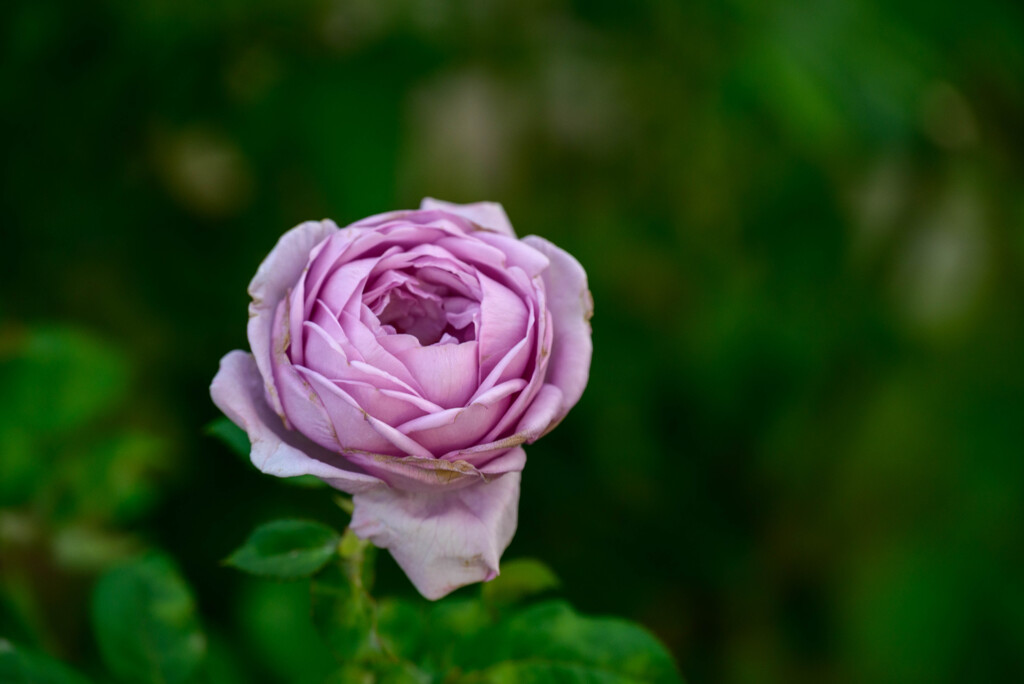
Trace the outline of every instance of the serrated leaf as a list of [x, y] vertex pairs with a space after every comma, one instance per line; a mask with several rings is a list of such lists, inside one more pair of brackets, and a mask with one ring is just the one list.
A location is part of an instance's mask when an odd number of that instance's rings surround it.
[[88, 684], [88, 680], [58, 661], [41, 654], [29, 651], [0, 637], [0, 682], [7, 684]]
[[559, 681], [599, 684], [634, 682], [657, 684], [678, 684], [682, 680], [669, 653], [655, 637], [638, 625], [620, 619], [579, 616], [567, 603], [557, 601], [538, 604], [519, 612], [484, 631], [453, 653], [455, 664], [474, 675], [467, 676], [467, 681], [534, 681], [538, 682]]
[[94, 628], [102, 657], [110, 670], [118, 679], [135, 684], [176, 684], [187, 681], [203, 660], [206, 648], [206, 639], [199, 625], [191, 592], [171, 562], [163, 555], [151, 554], [109, 571], [100, 578], [94, 591], [92, 616]]
[[498, 577], [482, 586], [481, 594], [484, 601], [490, 605], [499, 608], [516, 604], [526, 598], [558, 587], [560, 583], [556, 575], [545, 564], [535, 559], [523, 558], [502, 563], [501, 573]]
[[309, 576], [319, 571], [335, 555], [341, 537], [336, 531], [325, 525], [315, 522], [299, 520], [278, 520], [259, 526], [249, 537], [225, 562], [230, 565], [251, 574], [279, 579], [296, 579]]

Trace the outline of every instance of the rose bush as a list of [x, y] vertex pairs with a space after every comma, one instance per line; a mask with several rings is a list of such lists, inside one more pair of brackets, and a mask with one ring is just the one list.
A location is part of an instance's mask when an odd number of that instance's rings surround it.
[[394, 212], [367, 218], [340, 230], [331, 220], [304, 223], [285, 234], [260, 266], [250, 285], [248, 337], [252, 354], [236, 350], [225, 356], [210, 389], [215, 404], [250, 436], [252, 462], [263, 472], [284, 477], [311, 474], [354, 496], [353, 532], [390, 552], [424, 597], [438, 598], [463, 585], [496, 576], [499, 559], [515, 532], [520, 480], [526, 457], [522, 447], [551, 430], [580, 398], [588, 378], [591, 355], [590, 319], [592, 304], [584, 270], [572, 256], [540, 237], [517, 238], [500, 204], [457, 205], [426, 199], [419, 210]]

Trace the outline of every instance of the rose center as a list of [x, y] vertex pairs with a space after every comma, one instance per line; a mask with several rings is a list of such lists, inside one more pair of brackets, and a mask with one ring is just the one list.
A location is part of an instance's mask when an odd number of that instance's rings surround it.
[[378, 287], [364, 296], [364, 302], [377, 317], [385, 332], [389, 334], [409, 334], [415, 336], [421, 345], [460, 343], [475, 339], [477, 326], [479, 322], [479, 303], [465, 293], [425, 279], [418, 273], [399, 272], [391, 274], [385, 287]]

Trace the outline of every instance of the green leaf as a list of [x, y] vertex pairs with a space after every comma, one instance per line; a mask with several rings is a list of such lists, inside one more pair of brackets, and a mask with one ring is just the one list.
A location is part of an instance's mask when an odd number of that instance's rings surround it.
[[210, 422], [205, 428], [206, 434], [213, 436], [220, 440], [234, 453], [248, 460], [250, 455], [251, 445], [249, 438], [246, 432], [226, 417], [222, 416]]
[[553, 684], [647, 684], [650, 680], [625, 676], [594, 667], [554, 662], [533, 662], [527, 660], [502, 663], [482, 672], [472, 673], [459, 680], [463, 684]]
[[298, 487], [310, 489], [321, 489], [329, 486], [326, 482], [312, 475], [301, 475], [299, 476], [280, 478], [283, 483]]
[[584, 617], [578, 614], [566, 603], [557, 601], [538, 604], [519, 612], [469, 640], [454, 652], [455, 663], [465, 671], [475, 673], [466, 680], [492, 682], [525, 681], [543, 682], [559, 681], [595, 684], [636, 682], [670, 684], [682, 682], [669, 652], [648, 632], [639, 626], [620, 619]]
[[241, 654], [233, 652], [223, 636], [216, 634], [209, 634], [207, 653], [197, 675], [191, 678], [187, 684], [245, 684], [249, 681], [241, 665], [243, 658], [247, 661], [250, 654]]
[[374, 629], [374, 607], [371, 599], [358, 578], [360, 573], [355, 573], [355, 582], [352, 574], [344, 568], [343, 562], [331, 564], [311, 581], [311, 595], [313, 622], [336, 658], [342, 663], [374, 654], [380, 647]]
[[501, 573], [498, 577], [482, 586], [481, 594], [484, 601], [489, 605], [497, 608], [513, 605], [528, 597], [558, 587], [560, 583], [557, 577], [545, 564], [535, 559], [524, 558], [506, 562], [501, 565]]
[[266, 582], [242, 576], [237, 620], [243, 639], [241, 646], [253, 671], [259, 671], [267, 681], [287, 682], [291, 684], [323, 684], [324, 680], [338, 665], [313, 625], [310, 608], [310, 587], [308, 581], [284, 582]]
[[87, 684], [88, 680], [61, 663], [44, 655], [28, 651], [0, 637], [0, 682], [7, 684]]
[[90, 334], [72, 328], [57, 326], [43, 326], [14, 336], [14, 342], [0, 350], [0, 404], [6, 408], [0, 419], [4, 425], [17, 425], [33, 433], [50, 434], [70, 430], [84, 425], [114, 405], [124, 394], [128, 385], [128, 366], [118, 352]]
[[138, 554], [140, 550], [138, 542], [134, 537], [82, 523], [65, 527], [55, 532], [52, 542], [52, 552], [55, 559], [61, 567], [79, 570], [96, 571], [110, 567], [114, 563]]
[[278, 520], [259, 526], [249, 537], [246, 542], [227, 559], [226, 563], [251, 574], [279, 579], [296, 579], [309, 576], [320, 570], [336, 553], [340, 539], [339, 534], [329, 527], [315, 522], [296, 520]]
[[69, 486], [67, 516], [76, 519], [83, 518], [123, 523], [137, 519], [153, 507], [158, 499], [162, 484], [172, 468], [169, 448], [165, 441], [152, 434], [135, 429], [105, 438], [90, 447], [77, 459], [66, 463], [63, 474]]
[[115, 405], [124, 395], [128, 385], [128, 367], [119, 353], [91, 335], [71, 328], [56, 326], [22, 329], [11, 326], [0, 340], [0, 416], [0, 442], [3, 446], [3, 456], [0, 460], [0, 507], [39, 502], [39, 490], [65, 471], [54, 467], [53, 461], [65, 451], [59, 440], [92, 422]]
[[422, 650], [424, 666], [442, 676], [453, 668], [452, 661], [456, 652], [472, 637], [491, 624], [491, 617], [479, 599], [450, 598], [435, 603], [430, 606], [427, 625], [423, 632], [424, 645]]
[[150, 554], [123, 566], [110, 570], [100, 578], [94, 591], [92, 618], [101, 654], [109, 669], [122, 681], [143, 684], [176, 684], [186, 681], [202, 662], [206, 649], [206, 639], [199, 625], [191, 592], [171, 562], [162, 555]]

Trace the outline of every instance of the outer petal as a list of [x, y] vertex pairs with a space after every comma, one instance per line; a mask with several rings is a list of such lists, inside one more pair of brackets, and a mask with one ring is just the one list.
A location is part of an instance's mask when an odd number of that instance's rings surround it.
[[562, 392], [562, 406], [555, 418], [556, 423], [578, 402], [588, 381], [592, 350], [590, 318], [593, 314], [593, 301], [587, 285], [586, 273], [577, 260], [568, 253], [546, 240], [536, 236], [527, 236], [522, 240], [550, 258], [550, 266], [543, 275], [547, 299], [547, 305], [552, 316], [553, 336], [546, 381], [558, 387]]
[[514, 230], [501, 204], [493, 202], [480, 202], [468, 204], [455, 204], [427, 197], [423, 199], [420, 206], [420, 210], [440, 210], [466, 219], [480, 226], [512, 237], [516, 237]]
[[308, 440], [299, 433], [285, 428], [279, 416], [275, 415], [264, 399], [262, 378], [253, 357], [247, 353], [237, 350], [229, 353], [222, 359], [219, 370], [211, 385], [211, 395], [214, 402], [230, 419], [246, 431], [252, 444], [251, 457], [253, 464], [263, 472], [280, 477], [287, 477], [308, 474], [318, 477], [338, 489], [351, 493], [362, 492], [385, 485], [378, 478], [357, 470], [339, 456], [328, 451]]
[[248, 339], [257, 365], [265, 383], [266, 391], [277, 413], [281, 414], [282, 410], [273, 382], [273, 374], [271, 368], [271, 334], [277, 305], [300, 278], [314, 247], [339, 228], [331, 221], [327, 220], [320, 222], [306, 222], [285, 233], [259, 267], [248, 288], [252, 300], [249, 306]]
[[432, 600], [441, 598], [457, 588], [471, 583], [493, 579], [498, 573], [499, 559], [515, 533], [520, 485], [520, 473], [511, 472], [488, 482], [482, 482], [453, 491], [411, 493], [390, 489], [377, 489], [358, 493], [354, 499], [355, 509], [350, 528], [359, 536], [382, 548], [387, 548], [423, 596]]

